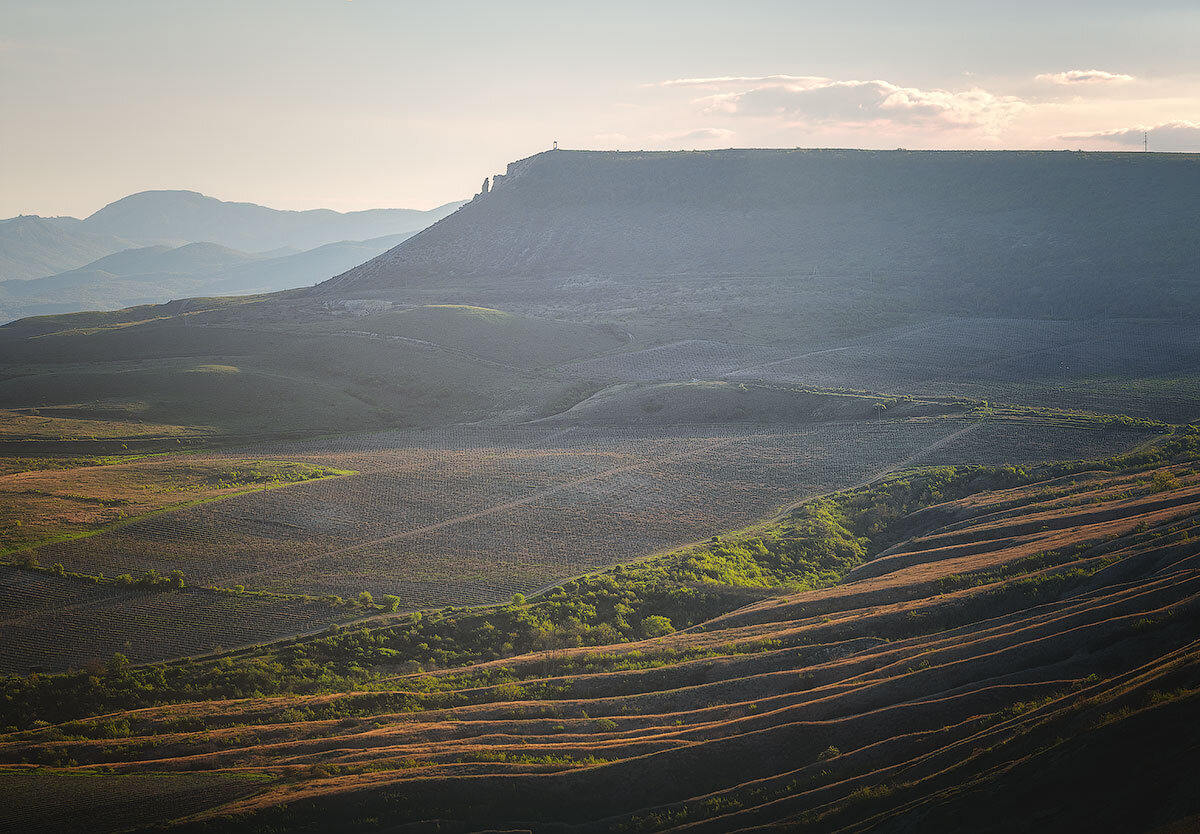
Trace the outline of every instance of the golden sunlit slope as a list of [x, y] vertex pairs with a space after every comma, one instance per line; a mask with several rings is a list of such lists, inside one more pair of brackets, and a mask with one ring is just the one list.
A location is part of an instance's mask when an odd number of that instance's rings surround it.
[[1200, 480], [1189, 465], [1175, 465], [1118, 474], [1088, 472], [936, 504], [886, 523], [906, 536], [832, 588], [776, 594], [684, 631], [636, 643], [560, 649], [437, 672], [400, 676], [376, 691], [297, 697], [254, 698], [156, 707], [3, 737], [4, 789], [33, 797], [18, 820], [30, 830], [70, 829], [81, 802], [104, 786], [112, 819], [130, 827], [147, 822], [142, 797], [171, 785], [186, 798], [174, 815], [184, 831], [440, 830], [729, 831], [741, 830], [862, 831], [1155, 830], [1199, 812], [1200, 711], [1200, 541]]

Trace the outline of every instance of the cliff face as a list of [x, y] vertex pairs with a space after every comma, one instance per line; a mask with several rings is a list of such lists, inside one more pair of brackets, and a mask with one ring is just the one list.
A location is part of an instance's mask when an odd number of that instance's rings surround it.
[[1196, 293], [1186, 282], [1200, 274], [1200, 229], [1196, 194], [1200, 193], [1200, 156], [1047, 152], [920, 152], [732, 150], [711, 152], [645, 153], [549, 151], [512, 164], [492, 180], [492, 188], [451, 216], [385, 254], [318, 287], [320, 293], [377, 293], [446, 281], [494, 283], [509, 278], [696, 276], [867, 277], [893, 285], [911, 284], [925, 294], [1020, 295], [1028, 302], [1086, 287], [1106, 309], [1121, 301], [1124, 280], [1139, 280], [1145, 291], [1138, 303], [1169, 307], [1168, 296]]

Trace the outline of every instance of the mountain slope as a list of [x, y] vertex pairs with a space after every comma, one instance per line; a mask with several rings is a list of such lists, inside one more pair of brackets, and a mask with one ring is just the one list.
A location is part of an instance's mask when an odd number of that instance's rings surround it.
[[127, 250], [104, 257], [86, 265], [83, 269], [106, 272], [113, 275], [124, 276], [158, 273], [192, 273], [223, 268], [237, 264], [260, 259], [261, 257], [238, 251], [209, 242], [196, 242], [173, 248], [161, 245]]
[[37, 278], [74, 268], [106, 255], [130, 248], [133, 244], [123, 238], [89, 228], [77, 219], [66, 217], [45, 218], [34, 216], [23, 216], [0, 221], [0, 280], [21, 280]]
[[[1178, 315], [1197, 311], [1200, 296], [1191, 280], [1200, 272], [1200, 227], [1194, 222], [1200, 179], [1200, 155], [1082, 154], [1055, 152], [926, 152], [729, 150], [708, 152], [642, 153], [551, 151], [512, 164], [491, 191], [394, 250], [325, 284], [325, 293], [378, 294], [449, 282], [479, 287], [529, 277], [554, 290], [564, 277], [587, 276], [635, 283], [656, 276], [774, 276], [836, 290], [839, 281], [866, 280], [870, 295], [965, 312], [1106, 316], [1116, 311]], [[1140, 282], [1136, 299], [1126, 297], [1130, 280]]]

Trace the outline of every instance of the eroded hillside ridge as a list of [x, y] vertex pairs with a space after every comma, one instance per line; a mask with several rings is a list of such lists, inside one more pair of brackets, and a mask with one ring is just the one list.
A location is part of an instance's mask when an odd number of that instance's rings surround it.
[[[455, 214], [381, 256], [319, 286], [318, 293], [376, 294], [436, 281], [603, 276], [622, 278], [674, 275], [779, 276], [812, 283], [831, 278], [867, 278], [877, 294], [910, 291], [956, 309], [1104, 315], [1143, 313], [1179, 315], [1195, 309], [1195, 298], [1184, 282], [1200, 273], [1200, 227], [1194, 222], [1200, 185], [1200, 156], [1177, 154], [1034, 152], [923, 152], [796, 149], [687, 152], [548, 151], [510, 165], [490, 189]], [[1124, 290], [1134, 278], [1146, 289], [1133, 300]]]
[[[565, 583], [542, 597], [488, 609], [444, 609], [199, 663], [11, 680], [0, 694], [0, 786], [31, 801], [12, 815], [18, 830], [341, 831], [731, 832], [752, 831], [1185, 831], [1200, 811], [1196, 782], [1200, 657], [1195, 625], [1200, 602], [1200, 485], [1192, 433], [1160, 448], [1108, 461], [1051, 467], [926, 469], [805, 505], [769, 526]], [[104, 818], [79, 824], [98, 795], [106, 799]], [[175, 797], [168, 815], [146, 799], [151, 792]]]

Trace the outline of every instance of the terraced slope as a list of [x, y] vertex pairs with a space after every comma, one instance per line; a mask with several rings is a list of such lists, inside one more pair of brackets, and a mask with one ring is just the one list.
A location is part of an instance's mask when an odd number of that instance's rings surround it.
[[[868, 530], [887, 531], [870, 542], [867, 559], [836, 586], [770, 596], [680, 632], [638, 643], [560, 649], [437, 672], [401, 676], [372, 691], [303, 697], [255, 698], [157, 707], [2, 737], [3, 779], [51, 788], [66, 775], [88, 773], [129, 804], [132, 825], [146, 773], [226, 774], [262, 780], [232, 794], [214, 793], [207, 811], [181, 805], [179, 822], [186, 830], [326, 830], [473, 831], [488, 827], [539, 831], [766, 830], [859, 831], [1156, 830], [1200, 812], [1196, 765], [1200, 763], [1200, 541], [1200, 478], [1188, 464], [1121, 473], [1086, 472], [1005, 490], [981, 492], [894, 518], [864, 518]], [[25, 828], [71, 826], [67, 812], [49, 808]], [[32, 771], [20, 761], [76, 766]]]

